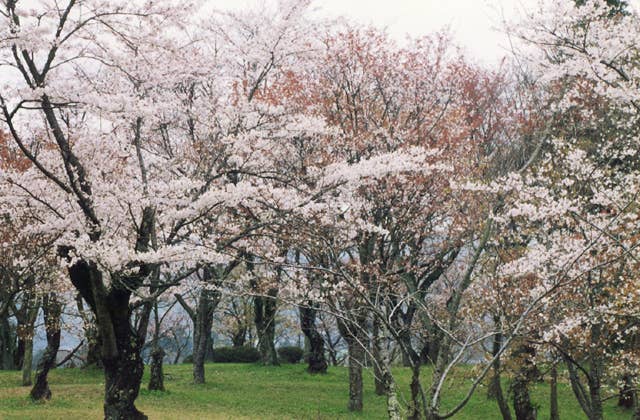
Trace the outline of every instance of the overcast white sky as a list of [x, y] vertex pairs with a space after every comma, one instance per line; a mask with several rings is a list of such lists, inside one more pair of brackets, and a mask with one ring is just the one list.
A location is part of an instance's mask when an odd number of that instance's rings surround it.
[[[458, 42], [471, 56], [488, 63], [495, 63], [506, 53], [505, 49], [508, 45], [508, 38], [494, 28], [499, 27], [503, 16], [510, 20], [515, 18], [524, 10], [536, 7], [539, 0], [376, 0], [315, 0], [314, 4], [326, 16], [345, 16], [362, 23], [370, 23], [387, 28], [390, 34], [401, 40], [407, 33], [416, 36], [428, 34], [448, 26]], [[217, 6], [223, 8], [241, 8], [263, 0], [211, 0]], [[637, 10], [640, 0], [628, 0]]]

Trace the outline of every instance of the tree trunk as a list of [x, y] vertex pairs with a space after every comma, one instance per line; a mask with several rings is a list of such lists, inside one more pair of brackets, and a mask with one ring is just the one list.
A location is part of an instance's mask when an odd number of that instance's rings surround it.
[[340, 332], [347, 344], [348, 350], [349, 380], [349, 398], [348, 409], [351, 411], [362, 411], [363, 407], [363, 380], [362, 373], [365, 356], [366, 331], [365, 329], [366, 319], [360, 315], [354, 322], [338, 319], [337, 321]]
[[354, 340], [347, 340], [348, 344], [349, 362], [349, 398], [348, 409], [351, 411], [362, 411], [363, 407], [363, 379], [362, 374], [364, 359], [364, 350], [362, 345]]
[[32, 386], [32, 378], [33, 352], [33, 338], [24, 338], [25, 345], [25, 349], [24, 358], [22, 366], [22, 386]]
[[165, 390], [164, 384], [163, 363], [163, 359], [165, 355], [164, 351], [161, 347], [156, 345], [153, 350], [151, 356], [151, 366], [150, 379], [148, 387], [149, 390], [161, 391]]
[[128, 296], [119, 298], [117, 293], [110, 293], [110, 317], [115, 337], [116, 354], [104, 354], [103, 348], [103, 363], [105, 375], [105, 401], [104, 405], [105, 419], [112, 420], [139, 420], [148, 418], [136, 408], [134, 403], [139, 393], [144, 367], [141, 352], [144, 341], [130, 325], [130, 312], [128, 302]]
[[387, 408], [388, 418], [391, 420], [402, 420], [401, 406], [397, 394], [397, 387], [390, 370], [388, 358], [384, 358], [383, 363], [385, 364], [381, 368], [383, 378], [382, 382], [386, 385], [385, 393], [387, 397]]
[[149, 390], [161, 391], [165, 390], [164, 384], [163, 361], [165, 353], [160, 344], [160, 333], [161, 323], [158, 308], [158, 302], [156, 301], [153, 308], [154, 309], [155, 323], [150, 370], [150, 380], [148, 386]]
[[551, 368], [550, 393], [550, 420], [559, 420], [560, 418], [559, 413], [558, 400], [557, 379], [558, 381], [557, 364], [554, 362]]
[[279, 362], [275, 346], [275, 332], [277, 305], [276, 297], [278, 293], [278, 288], [270, 288], [267, 293], [268, 296], [254, 296], [254, 317], [259, 343], [259, 349], [262, 356], [262, 363], [265, 365], [279, 365]]
[[[491, 377], [487, 395], [488, 399], [495, 399], [500, 410], [503, 420], [512, 420], [510, 409], [503, 393], [501, 381], [501, 362], [500, 357], [496, 357], [502, 345], [502, 334], [498, 333], [495, 334], [493, 339], [492, 356], [496, 358], [492, 366], [493, 373]], [[497, 327], [500, 321], [499, 319], [494, 318], [494, 321]]]
[[203, 289], [200, 294], [195, 316], [194, 327], [193, 369], [194, 384], [201, 384], [205, 383], [205, 363], [212, 347], [211, 331], [212, 327], [214, 311], [218, 304], [220, 296], [219, 292], [207, 289]]
[[56, 364], [56, 357], [59, 350], [61, 338], [61, 318], [62, 306], [54, 292], [44, 297], [43, 306], [47, 345], [41, 360], [39, 362], [35, 378], [35, 382], [30, 394], [31, 399], [35, 401], [48, 400], [52, 397], [48, 382], [48, 374], [51, 369], [55, 368]]
[[636, 393], [633, 387], [632, 377], [628, 374], [623, 376], [622, 382], [622, 386], [619, 391], [618, 402], [618, 406], [626, 409], [630, 409], [634, 407], [636, 399]]
[[373, 360], [375, 395], [387, 395], [388, 388], [385, 382], [385, 374], [383, 366], [380, 331], [380, 322], [376, 317], [373, 322], [373, 327], [371, 345], [371, 351]]
[[634, 399], [632, 386], [631, 381], [629, 375], [624, 375], [622, 381], [622, 385], [619, 390], [618, 401], [618, 406], [623, 408], [628, 409], [632, 408], [634, 404]]
[[25, 298], [24, 305], [28, 305], [25, 322], [21, 327], [21, 334], [24, 345], [24, 358], [22, 364], [22, 386], [32, 386], [33, 354], [33, 340], [35, 332], [34, 329], [35, 322], [39, 311], [39, 299], [33, 297]]
[[233, 333], [231, 340], [232, 340], [232, 346], [238, 348], [236, 347], [241, 347], [245, 345], [246, 341], [246, 337], [247, 329], [245, 326], [238, 326], [237, 330]]
[[95, 264], [79, 260], [69, 268], [70, 279], [90, 307], [95, 316], [96, 324], [102, 340], [101, 352], [105, 378], [104, 416], [106, 420], [147, 420], [146, 416], [136, 408], [134, 404], [139, 392], [144, 368], [141, 352], [146, 332], [141, 333], [133, 328], [131, 322], [132, 311], [128, 303], [132, 292], [140, 278], [120, 278], [112, 275], [112, 283], [108, 291], [103, 281], [101, 272]]
[[95, 318], [92, 314], [85, 311], [82, 295], [78, 294], [76, 301], [77, 308], [83, 320], [83, 327], [85, 336], [87, 343], [87, 353], [84, 367], [93, 367], [101, 369], [102, 365], [101, 349], [102, 343], [96, 323]]
[[0, 370], [12, 370], [16, 368], [15, 362], [16, 344], [17, 340], [15, 328], [13, 328], [8, 319], [8, 315], [4, 315], [0, 321]]
[[519, 362], [520, 366], [513, 379], [511, 387], [513, 395], [513, 404], [517, 420], [536, 420], [536, 411], [531, 401], [529, 390], [529, 386], [535, 377], [536, 371], [535, 366], [530, 359], [533, 355], [534, 349], [526, 344], [522, 344], [516, 352], [519, 357]]
[[133, 332], [126, 333], [122, 331], [117, 334], [118, 342], [118, 357], [103, 359], [105, 378], [105, 400], [104, 407], [105, 419], [112, 420], [147, 420], [146, 416], [135, 407], [135, 401], [138, 395], [144, 368], [142, 359], [140, 355], [141, 341]]
[[312, 301], [309, 301], [307, 306], [300, 306], [299, 309], [301, 329], [305, 336], [309, 346], [309, 350], [307, 356], [307, 360], [308, 366], [307, 371], [312, 374], [327, 372], [328, 364], [325, 356], [324, 345], [324, 340], [322, 336], [318, 331], [315, 324], [317, 310]]

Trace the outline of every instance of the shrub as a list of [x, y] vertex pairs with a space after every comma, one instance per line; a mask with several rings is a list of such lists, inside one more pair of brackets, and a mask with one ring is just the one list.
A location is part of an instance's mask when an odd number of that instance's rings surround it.
[[286, 347], [281, 347], [277, 350], [279, 356], [282, 361], [289, 363], [298, 363], [301, 361], [305, 351], [301, 348], [294, 346], [284, 346]]
[[250, 346], [241, 346], [239, 347], [221, 347], [213, 349], [213, 361], [217, 363], [253, 363], [259, 361], [261, 357], [260, 353], [257, 349]]

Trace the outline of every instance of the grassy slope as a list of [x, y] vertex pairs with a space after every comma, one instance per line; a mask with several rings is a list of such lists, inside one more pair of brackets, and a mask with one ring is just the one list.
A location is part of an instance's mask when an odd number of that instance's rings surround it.
[[[213, 364], [207, 366], [207, 384], [200, 386], [191, 385], [191, 365], [166, 366], [168, 393], [142, 391], [137, 403], [138, 407], [153, 419], [218, 419], [239, 418], [280, 419], [288, 418], [307, 419], [364, 418], [368, 419], [385, 418], [385, 399], [374, 395], [371, 375], [365, 376], [365, 408], [363, 414], [351, 415], [345, 408], [348, 389], [346, 368], [331, 368], [327, 375], [311, 376], [305, 373], [303, 365], [287, 365], [275, 368], [252, 365]], [[101, 372], [66, 369], [52, 372], [51, 377], [53, 400], [45, 404], [32, 404], [27, 398], [29, 389], [18, 386], [20, 378], [19, 372], [0, 372], [0, 419], [84, 419], [101, 418], [102, 412], [101, 404], [103, 381]], [[501, 419], [495, 403], [486, 399], [486, 390], [483, 386], [456, 419]], [[561, 419], [585, 419], [567, 385], [560, 384], [559, 394]], [[539, 405], [539, 419], [548, 418], [548, 386], [539, 384], [534, 391], [534, 402]], [[449, 407], [465, 394], [464, 377], [455, 379], [457, 386], [448, 385], [444, 405]], [[407, 369], [398, 369], [395, 373], [403, 398], [407, 397], [409, 374]], [[606, 405], [605, 419], [624, 419], [632, 416], [617, 409], [612, 400]], [[429, 378], [429, 370], [424, 368], [424, 377]]]

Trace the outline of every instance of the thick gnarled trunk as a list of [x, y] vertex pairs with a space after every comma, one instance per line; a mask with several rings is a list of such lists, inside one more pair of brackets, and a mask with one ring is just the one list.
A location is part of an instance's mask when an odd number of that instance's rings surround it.
[[317, 310], [313, 302], [309, 301], [308, 304], [299, 307], [301, 329], [308, 341], [309, 345], [309, 350], [307, 356], [307, 361], [308, 365], [307, 372], [314, 374], [327, 372], [328, 364], [325, 356], [324, 347], [324, 340], [322, 336], [318, 331], [315, 325]]
[[109, 344], [115, 346], [115, 352], [106, 352], [103, 346], [103, 361], [105, 376], [105, 401], [104, 405], [105, 419], [112, 420], [122, 420], [129, 419], [136, 420], [148, 418], [135, 407], [135, 401], [139, 393], [144, 367], [141, 352], [144, 341], [132, 327], [130, 323], [130, 313], [128, 301], [128, 292], [110, 292], [109, 297], [109, 309], [108, 316], [113, 329], [113, 341]]
[[139, 392], [144, 368], [141, 352], [146, 332], [146, 324], [141, 334], [132, 327], [131, 320], [132, 312], [129, 303], [131, 290], [136, 287], [135, 278], [113, 278], [109, 290], [105, 287], [100, 270], [94, 264], [79, 260], [69, 270], [71, 281], [91, 308], [95, 316], [98, 330], [102, 340], [101, 352], [105, 378], [104, 416], [108, 420], [123, 420], [128, 419], [139, 420], [148, 418], [134, 406]]

